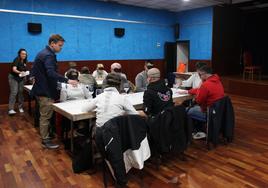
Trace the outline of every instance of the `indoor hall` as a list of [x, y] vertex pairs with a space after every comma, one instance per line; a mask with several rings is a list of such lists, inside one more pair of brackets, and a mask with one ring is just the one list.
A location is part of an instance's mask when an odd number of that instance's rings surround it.
[[[0, 0], [0, 26], [2, 36], [0, 40], [0, 70], [1, 74], [0, 111], [0, 187], [104, 187], [103, 167], [105, 155], [96, 141], [97, 130], [115, 117], [122, 116], [140, 115], [135, 119], [144, 122], [143, 133], [149, 149], [139, 154], [144, 157], [141, 166], [132, 168], [126, 174], [123, 184], [129, 187], [267, 187], [267, 145], [266, 130], [268, 110], [267, 101], [268, 79], [267, 53], [265, 52], [267, 40], [267, 29], [264, 25], [263, 19], [267, 16], [267, 5], [266, 1], [236, 0], [171, 0], [167, 1], [159, 0], [90, 0], [38, 1]], [[94, 167], [81, 166], [88, 169], [76, 174], [73, 166], [75, 157], [82, 149], [89, 149], [93, 153], [85, 152], [84, 158], [93, 157]], [[159, 131], [159, 139], [154, 146], [152, 131], [155, 125], [166, 129], [165, 125], [171, 115], [173, 119], [167, 124], [178, 127], [173, 131], [168, 132]], [[155, 152], [155, 148], [170, 140], [165, 134], [174, 134], [177, 130], [180, 135], [173, 137], [180, 145], [169, 145], [169, 152]], [[188, 111], [199, 105], [205, 118], [196, 120]], [[115, 181], [106, 165], [107, 187], [115, 187], [120, 181]], [[151, 90], [158, 82], [166, 91], [158, 91], [157, 97], [164, 103], [156, 102]], [[231, 107], [218, 111], [216, 103], [227, 97]], [[204, 102], [200, 93], [209, 88], [215, 96]], [[198, 77], [198, 84], [188, 84], [193, 76]], [[101, 104], [109, 109], [103, 119]], [[110, 94], [105, 99], [111, 98], [109, 102], [100, 99], [106, 92]], [[86, 84], [81, 82], [85, 77], [91, 79]], [[168, 114], [170, 109], [161, 103], [172, 106], [172, 112]], [[224, 117], [218, 120], [214, 112]], [[85, 148], [85, 143], [93, 143], [89, 148]], [[130, 133], [134, 133], [139, 129], [135, 127]], [[117, 169], [113, 166], [117, 180]], [[95, 75], [103, 73], [103, 78]], [[156, 116], [160, 121], [152, 121]], [[81, 138], [83, 144], [76, 141]], [[226, 116], [231, 110], [231, 117]], [[212, 83], [207, 81], [213, 77]], [[215, 78], [218, 85], [214, 85]], [[47, 58], [48, 53], [52, 59]], [[117, 107], [119, 111], [113, 112]], [[123, 163], [128, 164], [124, 158]]]

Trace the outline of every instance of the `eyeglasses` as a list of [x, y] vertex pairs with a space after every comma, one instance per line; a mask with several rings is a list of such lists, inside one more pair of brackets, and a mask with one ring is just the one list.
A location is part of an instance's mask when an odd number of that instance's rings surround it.
[[148, 70], [154, 67], [152, 66], [147, 66], [147, 68]]
[[121, 69], [119, 69], [115, 68], [114, 71], [115, 72], [120, 73], [121, 71]]

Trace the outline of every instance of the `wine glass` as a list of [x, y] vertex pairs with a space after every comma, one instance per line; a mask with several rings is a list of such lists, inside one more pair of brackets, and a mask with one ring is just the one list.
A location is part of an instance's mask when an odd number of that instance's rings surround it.
[[168, 79], [164, 79], [166, 87], [167, 85], [168, 87]]
[[123, 88], [126, 94], [127, 92], [128, 94], [129, 88], [130, 88], [129, 83], [125, 83], [123, 84]]
[[57, 88], [56, 86], [57, 90], [61, 90], [62, 88], [63, 87], [67, 85], [65, 83], [57, 82]]
[[98, 95], [102, 93], [104, 91], [101, 89], [96, 89], [96, 95]]
[[91, 96], [93, 95], [94, 91], [94, 87], [91, 85], [85, 85], [86, 88]]
[[94, 92], [94, 89], [92, 85], [86, 85], [87, 90], [90, 92]]

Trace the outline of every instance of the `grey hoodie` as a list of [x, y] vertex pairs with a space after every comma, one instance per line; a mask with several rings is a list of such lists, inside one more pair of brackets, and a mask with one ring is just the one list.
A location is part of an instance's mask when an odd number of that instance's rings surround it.
[[84, 84], [85, 85], [95, 86], [96, 85], [96, 81], [94, 77], [92, 75], [88, 74], [80, 74], [78, 78], [79, 82]]

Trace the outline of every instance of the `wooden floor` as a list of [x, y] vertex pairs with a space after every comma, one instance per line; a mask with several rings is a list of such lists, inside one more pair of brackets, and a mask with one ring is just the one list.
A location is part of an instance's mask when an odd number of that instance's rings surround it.
[[[235, 138], [234, 143], [227, 146], [222, 145], [211, 151], [206, 151], [203, 141], [195, 141], [186, 152], [188, 160], [185, 162], [178, 160], [176, 156], [171, 157], [157, 170], [155, 166], [149, 162], [146, 163], [143, 173], [130, 170], [128, 187], [151, 187], [155, 188], [160, 187], [192, 187], [196, 188], [203, 187], [208, 187], [212, 188], [219, 187], [268, 187], [268, 101], [237, 96], [231, 96], [235, 108], [236, 118]], [[8, 188], [23, 187], [27, 188], [50, 187], [62, 188], [73, 187], [93, 187], [91, 188], [103, 187], [102, 182], [102, 175], [100, 170], [96, 173], [92, 175], [86, 173], [82, 174], [74, 174], [72, 171], [70, 158], [61, 145], [61, 149], [55, 151], [44, 149], [40, 146], [40, 140], [37, 129], [33, 127], [32, 120], [27, 114], [9, 117], [6, 110], [3, 106], [0, 110], [0, 188]], [[173, 176], [178, 178], [178, 184], [171, 184]], [[112, 181], [108, 184], [112, 187]]]

